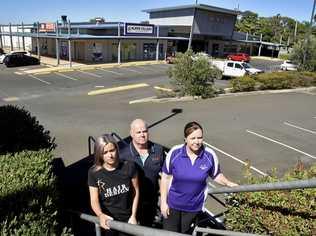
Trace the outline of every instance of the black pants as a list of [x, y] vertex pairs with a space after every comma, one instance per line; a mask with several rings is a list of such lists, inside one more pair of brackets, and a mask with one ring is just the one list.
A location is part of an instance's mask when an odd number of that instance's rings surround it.
[[180, 211], [170, 208], [169, 211], [169, 215], [167, 219], [163, 219], [163, 229], [176, 232], [187, 234], [191, 234], [194, 228], [192, 225], [193, 223], [194, 225], [199, 214], [199, 212], [188, 212]]
[[144, 203], [140, 203], [138, 209], [137, 213], [137, 217], [139, 221], [140, 225], [150, 227], [152, 227], [157, 211], [157, 202], [142, 202]]

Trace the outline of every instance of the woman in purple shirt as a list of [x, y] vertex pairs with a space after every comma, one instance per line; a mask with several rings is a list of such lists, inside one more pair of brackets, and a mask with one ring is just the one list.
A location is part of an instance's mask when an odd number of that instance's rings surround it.
[[184, 129], [185, 144], [177, 145], [170, 150], [166, 158], [162, 171], [161, 188], [161, 211], [164, 218], [163, 227], [167, 230], [191, 234], [191, 226], [200, 212], [203, 211], [204, 205], [207, 195], [207, 178], [210, 177], [218, 183], [230, 187], [237, 186], [237, 184], [230, 181], [221, 173], [217, 156], [213, 150], [203, 145], [203, 130], [200, 124], [196, 122], [189, 122]]

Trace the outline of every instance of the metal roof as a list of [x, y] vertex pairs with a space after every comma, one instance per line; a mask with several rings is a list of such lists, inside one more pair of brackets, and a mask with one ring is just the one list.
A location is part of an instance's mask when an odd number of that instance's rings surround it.
[[143, 12], [152, 13], [157, 12], [170, 11], [181, 10], [186, 9], [195, 8], [203, 10], [218, 12], [223, 13], [235, 15], [239, 15], [239, 11], [228, 9], [222, 8], [204, 4], [192, 4], [190, 5], [184, 5], [172, 7], [157, 8], [151, 9], [147, 9], [143, 10]]

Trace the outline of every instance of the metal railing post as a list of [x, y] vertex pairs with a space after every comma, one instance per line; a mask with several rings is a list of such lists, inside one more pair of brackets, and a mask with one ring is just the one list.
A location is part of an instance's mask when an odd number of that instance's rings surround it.
[[101, 228], [99, 224], [97, 223], [95, 223], [95, 226], [96, 236], [101, 236]]

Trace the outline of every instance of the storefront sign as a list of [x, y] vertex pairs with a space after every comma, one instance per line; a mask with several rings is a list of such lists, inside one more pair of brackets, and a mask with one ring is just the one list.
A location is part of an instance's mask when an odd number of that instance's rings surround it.
[[154, 35], [154, 25], [144, 24], [137, 24], [125, 23], [124, 31], [124, 35]]
[[53, 23], [40, 23], [39, 32], [55, 32], [55, 24]]

